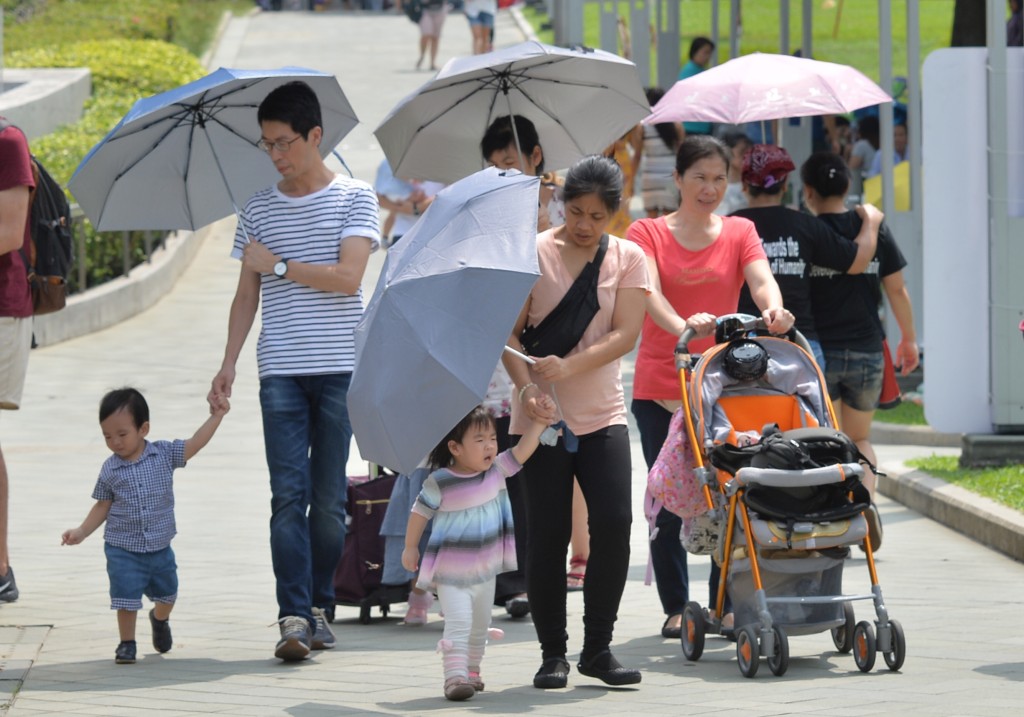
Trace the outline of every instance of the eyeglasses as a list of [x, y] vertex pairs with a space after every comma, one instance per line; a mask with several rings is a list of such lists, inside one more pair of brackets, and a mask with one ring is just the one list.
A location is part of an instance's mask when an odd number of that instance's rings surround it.
[[288, 152], [292, 144], [303, 137], [300, 135], [290, 140], [278, 140], [272, 143], [262, 138], [255, 145], [261, 150], [268, 153], [273, 149], [274, 149], [282, 153]]

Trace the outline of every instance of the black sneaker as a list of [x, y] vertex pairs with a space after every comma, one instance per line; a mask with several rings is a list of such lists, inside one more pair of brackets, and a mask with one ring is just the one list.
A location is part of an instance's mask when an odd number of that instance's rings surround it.
[[0, 601], [7, 602], [13, 602], [17, 600], [19, 596], [19, 591], [16, 584], [13, 570], [9, 565], [7, 574], [0, 578]]
[[115, 660], [116, 664], [135, 664], [136, 660], [136, 641], [123, 641], [119, 643], [115, 653]]
[[530, 612], [529, 602], [527, 596], [516, 596], [509, 599], [505, 602], [505, 609], [509, 616], [513, 618], [521, 618], [527, 616]]
[[586, 662], [582, 657], [576, 668], [583, 675], [599, 679], [611, 686], [622, 686], [640, 683], [642, 678], [639, 670], [623, 667], [614, 657], [609, 650], [604, 650]]
[[279, 620], [281, 637], [275, 648], [275, 657], [285, 661], [301, 661], [310, 654], [312, 631], [309, 623], [305, 618], [296, 616], [287, 616]]
[[562, 657], [552, 657], [544, 660], [540, 668], [533, 679], [533, 684], [535, 688], [542, 689], [558, 689], [566, 687], [569, 673], [569, 663]]
[[152, 631], [152, 639], [154, 648], [160, 653], [165, 653], [171, 650], [173, 643], [172, 634], [169, 625], [169, 620], [160, 620], [155, 617], [155, 610], [151, 608], [149, 615]]

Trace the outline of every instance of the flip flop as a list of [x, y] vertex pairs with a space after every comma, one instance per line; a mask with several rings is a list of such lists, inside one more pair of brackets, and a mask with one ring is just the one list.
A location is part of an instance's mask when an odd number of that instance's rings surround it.
[[587, 560], [579, 556], [573, 556], [570, 560], [570, 570], [567, 574], [567, 591], [571, 592], [583, 590], [586, 571]]

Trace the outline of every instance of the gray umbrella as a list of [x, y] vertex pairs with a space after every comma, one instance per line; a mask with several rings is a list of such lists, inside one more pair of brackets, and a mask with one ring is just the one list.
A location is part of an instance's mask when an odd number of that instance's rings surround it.
[[440, 192], [416, 225], [388, 253], [377, 287], [355, 332], [356, 362], [348, 395], [349, 414], [360, 453], [365, 459], [410, 474], [430, 451], [483, 397], [517, 316], [539, 273], [536, 251], [536, 231], [538, 179], [491, 168], [472, 175]]
[[484, 167], [479, 145], [487, 128], [497, 117], [515, 114], [529, 119], [536, 127], [548, 170], [564, 169], [585, 155], [601, 152], [651, 112], [635, 64], [609, 52], [584, 48], [565, 49], [534, 42], [526, 42], [491, 53], [451, 59], [432, 80], [401, 101], [374, 132], [396, 176], [453, 182]]
[[311, 86], [320, 101], [324, 134], [320, 149], [324, 157], [359, 122], [333, 75], [294, 66], [272, 70], [240, 70], [224, 68], [178, 88], [139, 100], [115, 128], [88, 153], [69, 182], [69, 188], [97, 230], [164, 229], [196, 229], [235, 212], [255, 192], [272, 184], [280, 177], [267, 154], [256, 146], [262, 134], [256, 113], [262, 99], [277, 86], [299, 79]]

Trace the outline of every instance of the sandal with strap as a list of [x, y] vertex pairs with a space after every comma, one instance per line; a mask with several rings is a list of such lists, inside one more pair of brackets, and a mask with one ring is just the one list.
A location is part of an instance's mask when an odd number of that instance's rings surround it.
[[571, 592], [583, 590], [586, 572], [587, 559], [577, 555], [570, 558], [570, 569], [567, 575], [567, 591]]
[[476, 690], [467, 678], [458, 676], [445, 679], [443, 691], [445, 696], [448, 700], [455, 701], [463, 701], [472, 697], [476, 694]]

